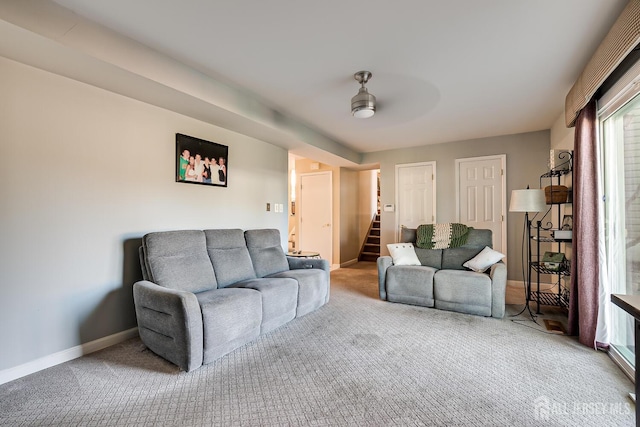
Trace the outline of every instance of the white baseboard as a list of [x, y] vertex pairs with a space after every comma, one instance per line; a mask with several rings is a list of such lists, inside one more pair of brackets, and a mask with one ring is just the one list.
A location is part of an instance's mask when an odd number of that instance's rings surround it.
[[74, 347], [46, 356], [18, 366], [0, 371], [0, 385], [59, 364], [69, 361], [108, 347], [134, 337], [138, 335], [138, 328], [136, 327]]
[[340, 264], [340, 268], [344, 268], [357, 263], [358, 261], [357, 257], [356, 259], [353, 259]]
[[330, 271], [332, 271], [340, 268], [340, 264], [331, 264], [330, 267]]

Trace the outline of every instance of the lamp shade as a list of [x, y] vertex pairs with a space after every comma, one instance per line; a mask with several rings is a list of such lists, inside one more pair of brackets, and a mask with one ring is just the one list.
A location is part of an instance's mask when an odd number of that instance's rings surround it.
[[512, 190], [509, 209], [510, 212], [544, 212], [547, 208], [544, 190], [540, 189], [523, 189], [519, 190]]
[[357, 118], [367, 118], [371, 117], [375, 114], [376, 108], [376, 100], [375, 96], [369, 93], [365, 87], [360, 87], [358, 94], [353, 97], [351, 101], [351, 105], [352, 115]]
[[354, 79], [362, 85], [358, 92], [351, 100], [351, 111], [353, 116], [357, 118], [370, 118], [376, 113], [376, 97], [368, 92], [365, 85], [372, 77], [372, 73], [369, 71], [360, 71], [354, 74]]

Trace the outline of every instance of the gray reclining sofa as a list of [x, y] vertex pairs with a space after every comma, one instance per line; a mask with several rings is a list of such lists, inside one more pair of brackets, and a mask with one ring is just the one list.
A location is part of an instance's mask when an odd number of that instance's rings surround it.
[[310, 313], [329, 301], [329, 262], [323, 259], [305, 259], [286, 257], [281, 245], [279, 230], [272, 229], [252, 230], [228, 229], [156, 232], [143, 236], [140, 254], [144, 280], [133, 284], [133, 294], [140, 336], [145, 345], [155, 353], [186, 371], [191, 371], [218, 358], [297, 317]]
[[[390, 256], [379, 257], [377, 261], [380, 299], [388, 301], [417, 305], [477, 315], [503, 318], [505, 311], [506, 265], [501, 261], [495, 264], [485, 273], [478, 273], [467, 269], [462, 264], [476, 256], [487, 246], [492, 247], [492, 230], [470, 229], [466, 243], [460, 247], [444, 249], [424, 249], [415, 247], [416, 254], [422, 265], [394, 265]], [[401, 242], [416, 243], [416, 229], [402, 228]]]

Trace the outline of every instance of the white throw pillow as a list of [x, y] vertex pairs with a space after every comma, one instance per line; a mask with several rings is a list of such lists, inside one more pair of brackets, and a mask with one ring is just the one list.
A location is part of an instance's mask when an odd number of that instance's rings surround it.
[[393, 260], [393, 265], [421, 265], [421, 264], [415, 252], [414, 247], [412, 243], [398, 243], [394, 244], [387, 244], [387, 247]]
[[486, 246], [480, 253], [473, 258], [464, 263], [463, 266], [472, 270], [476, 272], [483, 273], [490, 267], [505, 257], [505, 255], [490, 248], [491, 247]]

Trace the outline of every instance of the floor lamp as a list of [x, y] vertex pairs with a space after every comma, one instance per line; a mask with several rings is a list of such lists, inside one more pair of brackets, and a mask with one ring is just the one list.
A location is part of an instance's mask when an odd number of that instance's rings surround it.
[[509, 209], [510, 212], [525, 212], [524, 227], [524, 238], [526, 241], [526, 247], [523, 240], [523, 271], [526, 263], [525, 287], [526, 297], [525, 307], [516, 316], [520, 315], [527, 309], [532, 320], [537, 323], [530, 307], [531, 283], [531, 269], [528, 264], [530, 260], [531, 252], [531, 221], [529, 217], [530, 212], [536, 213], [545, 211], [547, 208], [545, 197], [544, 190], [540, 189], [528, 189], [512, 190]]

